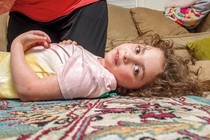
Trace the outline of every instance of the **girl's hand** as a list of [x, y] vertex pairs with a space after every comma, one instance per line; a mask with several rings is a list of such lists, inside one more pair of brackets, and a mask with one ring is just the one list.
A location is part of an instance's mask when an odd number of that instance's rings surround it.
[[41, 45], [45, 47], [45, 48], [49, 48], [50, 46], [51, 39], [50, 38], [47, 34], [42, 31], [36, 30], [31, 30], [33, 31], [29, 31], [22, 34], [15, 38], [12, 44], [12, 46], [16, 44], [17, 43], [21, 43], [22, 47], [23, 45], [23, 50], [25, 51], [35, 46]]
[[77, 42], [75, 41], [73, 41], [69, 39], [68, 40], [64, 40], [61, 42], [58, 43], [61, 44], [70, 44], [77, 45]]

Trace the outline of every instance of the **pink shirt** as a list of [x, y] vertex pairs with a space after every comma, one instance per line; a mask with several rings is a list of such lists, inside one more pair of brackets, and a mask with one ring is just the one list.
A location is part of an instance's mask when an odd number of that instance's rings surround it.
[[80, 98], [93, 98], [98, 97], [105, 93], [110, 91], [116, 89], [116, 80], [113, 74], [103, 67], [98, 61], [98, 57], [84, 49], [80, 46], [70, 45], [64, 45], [52, 44], [50, 49], [45, 49], [42, 47], [37, 47], [33, 48], [27, 52], [27, 58], [29, 63], [33, 63], [31, 59], [34, 59], [35, 67], [42, 67], [38, 70], [34, 70], [39, 74], [43, 75], [43, 77], [54, 73], [57, 74], [58, 83], [62, 94], [65, 99]]
[[116, 80], [113, 74], [111, 73], [101, 65], [98, 61], [98, 57], [80, 47], [81, 46], [76, 46], [72, 47], [74, 48], [73, 52], [74, 52], [67, 62], [59, 69], [57, 73], [58, 81], [62, 94], [65, 99], [69, 99], [81, 97], [86, 98], [93, 98], [98, 97], [105, 93], [110, 91], [116, 89]]
[[[27, 61], [30, 66], [35, 72], [38, 77], [42, 78], [51, 75], [57, 75], [58, 83], [62, 94], [65, 99], [80, 98], [93, 98], [98, 97], [105, 93], [116, 89], [116, 80], [113, 74], [103, 67], [98, 61], [98, 57], [84, 49], [80, 46], [70, 45], [71, 44], [65, 45], [51, 44], [51, 46], [48, 50], [43, 47], [35, 47], [31, 49], [26, 52], [25, 57]], [[12, 82], [9, 64], [10, 62], [10, 55], [7, 51], [0, 54], [0, 60], [5, 60], [0, 62], [0, 98], [19, 98], [15, 92]]]

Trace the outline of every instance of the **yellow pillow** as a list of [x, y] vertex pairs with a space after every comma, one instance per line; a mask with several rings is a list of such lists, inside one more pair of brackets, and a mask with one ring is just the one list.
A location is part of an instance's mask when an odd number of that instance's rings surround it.
[[210, 37], [209, 37], [207, 38], [206, 38], [192, 42], [187, 43], [187, 47], [188, 47], [190, 51], [194, 56], [197, 60], [210, 60]]

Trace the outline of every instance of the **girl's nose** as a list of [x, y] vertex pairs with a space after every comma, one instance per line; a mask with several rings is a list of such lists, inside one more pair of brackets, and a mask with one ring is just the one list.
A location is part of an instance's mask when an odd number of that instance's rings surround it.
[[140, 56], [138, 55], [132, 54], [128, 52], [125, 52], [124, 56], [123, 57], [123, 61], [125, 64], [132, 63], [136, 63], [140, 62]]
[[131, 58], [131, 57], [130, 53], [126, 52], [125, 53], [123, 57], [123, 62], [126, 64], [130, 62]]

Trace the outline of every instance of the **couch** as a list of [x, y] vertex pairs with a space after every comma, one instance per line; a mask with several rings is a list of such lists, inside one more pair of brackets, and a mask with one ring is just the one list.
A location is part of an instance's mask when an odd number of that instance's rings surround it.
[[[137, 38], [141, 40], [144, 37], [153, 34], [159, 34], [164, 39], [172, 40], [176, 49], [176, 54], [185, 57], [189, 57], [190, 55], [189, 51], [185, 48], [187, 43], [208, 37], [210, 37], [210, 14], [204, 19], [196, 29], [189, 31], [188, 30], [169, 19], [164, 16], [162, 11], [159, 11], [141, 7], [133, 8], [125, 8], [109, 4], [108, 7], [109, 17], [108, 32], [107, 37], [106, 52], [118, 45], [122, 43], [129, 42]], [[210, 60], [204, 60], [200, 61], [198, 60], [196, 64], [191, 66], [190, 68], [197, 73], [196, 78], [198, 77], [200, 81], [205, 83], [210, 84]], [[7, 42], [6, 37], [7, 31], [8, 13], [0, 15], [0, 51], [6, 51], [6, 46]]]

